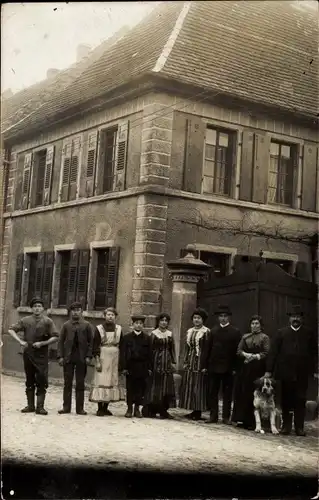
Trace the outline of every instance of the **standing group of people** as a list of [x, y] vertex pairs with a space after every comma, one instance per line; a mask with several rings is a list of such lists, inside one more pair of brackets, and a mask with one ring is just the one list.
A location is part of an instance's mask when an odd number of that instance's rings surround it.
[[[43, 302], [39, 297], [31, 301], [32, 316], [23, 318], [9, 329], [9, 333], [23, 346], [26, 381], [27, 406], [21, 411], [48, 414], [44, 408], [45, 393], [48, 386], [48, 346], [56, 341], [59, 364], [63, 367], [64, 377], [63, 406], [59, 414], [71, 413], [73, 377], [75, 373], [76, 414], [86, 415], [84, 408], [85, 379], [88, 365], [95, 366], [88, 400], [97, 404], [97, 417], [112, 415], [109, 405], [124, 398], [120, 377], [122, 373], [126, 378], [127, 418], [155, 417], [159, 415], [163, 419], [173, 418], [168, 410], [176, 406], [174, 375], [177, 363], [173, 336], [169, 328], [170, 316], [164, 312], [157, 317], [156, 327], [150, 335], [144, 331], [145, 316], [132, 315], [132, 331], [123, 335], [122, 328], [117, 322], [117, 312], [113, 307], [105, 310], [103, 323], [95, 327], [83, 319], [81, 303], [73, 303], [70, 308], [70, 318], [58, 333], [51, 319], [44, 315]], [[206, 423], [217, 423], [219, 416], [219, 394], [223, 394], [222, 421], [226, 424], [234, 423], [247, 429], [254, 429], [253, 391], [255, 381], [264, 376], [272, 376], [282, 382], [282, 400], [283, 434], [291, 434], [293, 414], [296, 435], [304, 435], [305, 407], [309, 375], [317, 372], [317, 345], [316, 334], [302, 325], [302, 310], [296, 305], [289, 313], [289, 325], [272, 336], [272, 342], [263, 330], [262, 318], [256, 315], [251, 318], [248, 332], [243, 335], [231, 322], [232, 315], [228, 306], [220, 306], [216, 311], [217, 324], [211, 330], [204, 325], [208, 318], [205, 310], [198, 308], [191, 314], [192, 327], [186, 332], [179, 403], [179, 407], [191, 411], [185, 417], [191, 420], [200, 420], [203, 412], [210, 410], [210, 416]], [[18, 332], [24, 332], [23, 340], [18, 336]], [[37, 388], [37, 403], [35, 406], [35, 388]]]

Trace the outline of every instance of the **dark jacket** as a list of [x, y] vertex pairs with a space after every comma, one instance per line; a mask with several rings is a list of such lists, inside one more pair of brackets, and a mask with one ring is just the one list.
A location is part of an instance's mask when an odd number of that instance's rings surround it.
[[78, 322], [74, 322], [70, 320], [63, 324], [59, 337], [58, 343], [57, 354], [58, 359], [63, 358], [66, 363], [70, 362], [73, 348], [75, 333], [77, 333], [78, 341], [78, 355], [79, 361], [84, 362], [86, 358], [92, 358], [93, 338], [93, 329], [90, 323], [82, 319]]
[[290, 326], [280, 329], [272, 339], [270, 351], [267, 362], [267, 371], [271, 372], [277, 379], [287, 381], [296, 381], [307, 378], [317, 372], [318, 354], [318, 346], [317, 335], [311, 330], [302, 325], [298, 331], [294, 331]]
[[209, 334], [204, 357], [204, 366], [209, 372], [222, 374], [223, 373], [231, 372], [236, 369], [237, 357], [237, 351], [238, 345], [241, 339], [241, 335], [239, 330], [233, 326], [229, 325], [223, 328], [219, 324], [218, 326], [213, 327]]
[[120, 348], [120, 371], [128, 370], [130, 376], [136, 378], [143, 378], [148, 376], [148, 370], [152, 370], [152, 346], [151, 337], [147, 334], [143, 332], [137, 336], [133, 331], [124, 335]]

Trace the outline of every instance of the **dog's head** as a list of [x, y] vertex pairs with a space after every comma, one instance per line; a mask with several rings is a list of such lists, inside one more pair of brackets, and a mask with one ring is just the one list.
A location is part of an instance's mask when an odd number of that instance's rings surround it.
[[274, 394], [275, 385], [275, 381], [273, 379], [265, 377], [261, 377], [255, 381], [255, 384], [259, 391], [263, 394], [270, 396]]

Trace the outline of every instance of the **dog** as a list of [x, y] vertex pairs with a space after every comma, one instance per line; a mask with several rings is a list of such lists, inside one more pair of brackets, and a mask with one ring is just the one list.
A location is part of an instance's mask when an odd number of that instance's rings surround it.
[[280, 413], [275, 405], [275, 381], [272, 379], [263, 377], [255, 381], [256, 390], [254, 392], [254, 397], [253, 402], [254, 408], [255, 424], [256, 422], [255, 432], [263, 434], [265, 433], [262, 427], [262, 421], [266, 420], [270, 421], [270, 427], [272, 434], [276, 435], [279, 434], [278, 427], [280, 427]]

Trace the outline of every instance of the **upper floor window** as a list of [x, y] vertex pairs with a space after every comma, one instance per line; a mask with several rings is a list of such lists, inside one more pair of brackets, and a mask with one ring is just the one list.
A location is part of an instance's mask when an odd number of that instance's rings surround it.
[[270, 165], [268, 179], [268, 203], [273, 203], [291, 206], [293, 199], [293, 178], [294, 164], [295, 146], [272, 141], [270, 147]]
[[54, 150], [53, 146], [42, 150], [38, 151], [33, 154], [33, 184], [32, 188], [33, 192], [32, 195], [33, 201], [32, 206], [39, 206], [46, 205], [50, 203], [50, 195], [52, 175], [53, 165], [53, 156]]
[[234, 171], [235, 141], [236, 136], [234, 132], [225, 130], [208, 127], [206, 130], [204, 157], [203, 180], [202, 191], [205, 193], [227, 195], [231, 195], [231, 188]]
[[60, 201], [68, 201], [76, 199], [78, 187], [78, 180], [80, 160], [80, 156], [81, 142], [79, 137], [78, 137], [65, 141], [63, 149], [62, 162], [62, 172], [60, 196]]
[[106, 193], [114, 190], [114, 182], [115, 166], [116, 156], [117, 134], [117, 126], [116, 128], [112, 128], [101, 131], [100, 145], [101, 149], [100, 158], [99, 168], [101, 169], [102, 179], [102, 192]]

